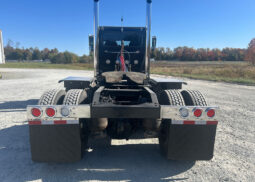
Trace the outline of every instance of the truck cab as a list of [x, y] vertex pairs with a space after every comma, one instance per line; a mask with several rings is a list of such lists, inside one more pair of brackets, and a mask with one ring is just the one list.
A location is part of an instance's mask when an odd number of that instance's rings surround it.
[[99, 52], [99, 65], [98, 63], [99, 74], [106, 72], [118, 71], [119, 59], [121, 55], [121, 50], [123, 45], [123, 54], [125, 62], [125, 66], [128, 68], [126, 71], [145, 73], [146, 46], [146, 27], [99, 27], [99, 48], [98, 46]]

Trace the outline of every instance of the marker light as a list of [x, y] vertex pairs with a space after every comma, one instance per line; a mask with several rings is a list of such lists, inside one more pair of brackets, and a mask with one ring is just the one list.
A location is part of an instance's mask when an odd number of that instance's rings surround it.
[[51, 107], [46, 109], [46, 113], [49, 117], [53, 117], [56, 113], [56, 110], [53, 108]]
[[42, 113], [41, 109], [37, 108], [33, 108], [32, 107], [31, 112], [34, 117], [40, 117]]
[[209, 109], [207, 112], [207, 116], [210, 117], [214, 117], [215, 115], [215, 110], [213, 109]]
[[189, 113], [188, 109], [183, 107], [182, 109], [181, 107], [179, 111], [181, 116], [184, 117], [188, 117]]
[[61, 115], [65, 117], [69, 116], [70, 112], [70, 111], [67, 107], [63, 107], [62, 109], [61, 107]]
[[108, 58], [106, 61], [106, 64], [110, 64], [111, 62]]
[[202, 115], [202, 110], [200, 109], [195, 109], [194, 114], [194, 116], [199, 117]]

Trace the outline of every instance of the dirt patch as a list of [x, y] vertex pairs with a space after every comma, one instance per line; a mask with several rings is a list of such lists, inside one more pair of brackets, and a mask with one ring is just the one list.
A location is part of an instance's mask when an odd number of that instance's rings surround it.
[[1, 72], [0, 75], [0, 79], [5, 80], [14, 79], [18, 79], [29, 78], [31, 75], [29, 73], [21, 72]]

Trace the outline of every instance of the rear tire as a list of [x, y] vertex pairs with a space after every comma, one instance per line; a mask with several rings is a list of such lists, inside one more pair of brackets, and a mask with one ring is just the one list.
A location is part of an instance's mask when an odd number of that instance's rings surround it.
[[40, 99], [38, 103], [40, 105], [62, 105], [64, 98], [66, 94], [66, 93], [64, 89], [53, 89], [49, 90], [43, 93], [43, 94]]
[[[29, 125], [30, 135], [30, 144], [31, 148], [32, 160], [36, 162], [56, 162], [60, 163], [65, 162], [75, 162], [81, 159], [82, 154], [80, 150], [82, 145], [80, 134], [80, 125]], [[45, 92], [41, 97], [38, 103], [40, 105], [62, 105], [64, 98], [66, 94], [65, 90], [61, 89], [52, 89]]]
[[162, 105], [167, 105], [180, 106], [184, 106], [185, 104], [184, 100], [180, 91], [178, 90], [165, 90], [165, 91], [161, 93], [158, 99], [161, 106]]
[[205, 98], [200, 91], [192, 90], [183, 90], [181, 93], [184, 99], [186, 106], [207, 106], [207, 103]]
[[72, 89], [68, 91], [64, 99], [63, 104], [66, 105], [75, 105], [84, 104], [88, 103], [88, 99], [90, 99], [86, 96], [88, 96], [86, 91], [81, 89]]
[[[183, 106], [185, 105], [185, 103], [181, 93], [179, 90], [164, 90], [166, 91], [162, 92], [158, 99], [160, 104], [163, 105]], [[171, 120], [167, 119], [163, 119], [161, 123], [159, 135], [159, 142], [160, 150], [162, 155], [168, 158], [169, 142], [170, 133], [169, 132], [169, 128], [171, 124]]]
[[[35, 125], [29, 127], [30, 131], [30, 142], [31, 146], [32, 160], [38, 162], [56, 162], [60, 163], [65, 162], [75, 162], [81, 160], [82, 156], [83, 156], [85, 144], [87, 143], [87, 135], [84, 135], [86, 126], [83, 125], [87, 122], [80, 121], [81, 124], [66, 125]], [[51, 89], [53, 90], [46, 91], [41, 97], [38, 104], [41, 105], [63, 105], [61, 104], [70, 105], [77, 105], [86, 101], [87, 95], [84, 90], [69, 90], [66, 94], [65, 90], [59, 89]], [[82, 124], [83, 126], [81, 129]]]
[[[64, 99], [63, 104], [64, 105], [73, 105], [88, 104], [90, 103], [90, 99], [88, 96], [87, 91], [89, 94], [89, 89], [84, 90], [82, 89], [72, 89], [68, 91]], [[83, 155], [84, 151], [88, 144], [89, 132], [88, 124], [88, 120], [86, 119], [80, 119], [80, 122], [82, 126], [81, 131], [81, 153], [83, 157]]]
[[[173, 125], [171, 119], [162, 120], [159, 137], [159, 141], [161, 153], [168, 159], [175, 160], [210, 160], [213, 156], [214, 141], [215, 141], [216, 126], [196, 125]], [[170, 105], [174, 105], [185, 106], [185, 104], [191, 106], [207, 106], [206, 101], [202, 94], [198, 91], [185, 90], [180, 93], [179, 91], [172, 90], [170, 91], [164, 91], [167, 93], [160, 98], [164, 104]]]

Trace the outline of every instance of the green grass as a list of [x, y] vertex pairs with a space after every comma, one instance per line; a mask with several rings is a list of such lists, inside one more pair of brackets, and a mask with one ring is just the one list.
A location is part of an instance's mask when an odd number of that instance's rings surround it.
[[[159, 62], [153, 62], [151, 65], [151, 73], [156, 74], [167, 75], [179, 77], [185, 77], [194, 79], [198, 79], [214, 81], [220, 81], [232, 83], [235, 83], [251, 85], [255, 85], [255, 67], [245, 62], [169, 62], [161, 61]], [[93, 70], [93, 64], [83, 64], [79, 63], [71, 64], [54, 64], [46, 63], [24, 62], [19, 62], [15, 63], [11, 63], [1, 64], [0, 68], [30, 68], [35, 69], [39, 68], [44, 69], [62, 69], [83, 70]]]
[[1, 63], [0, 68], [25, 68], [42, 69], [63, 69], [80, 70], [93, 70], [93, 65], [91, 64], [83, 64], [79, 63], [71, 64], [53, 64], [49, 63], [33, 62], [13, 62], [15, 63], [10, 63], [2, 64]]

